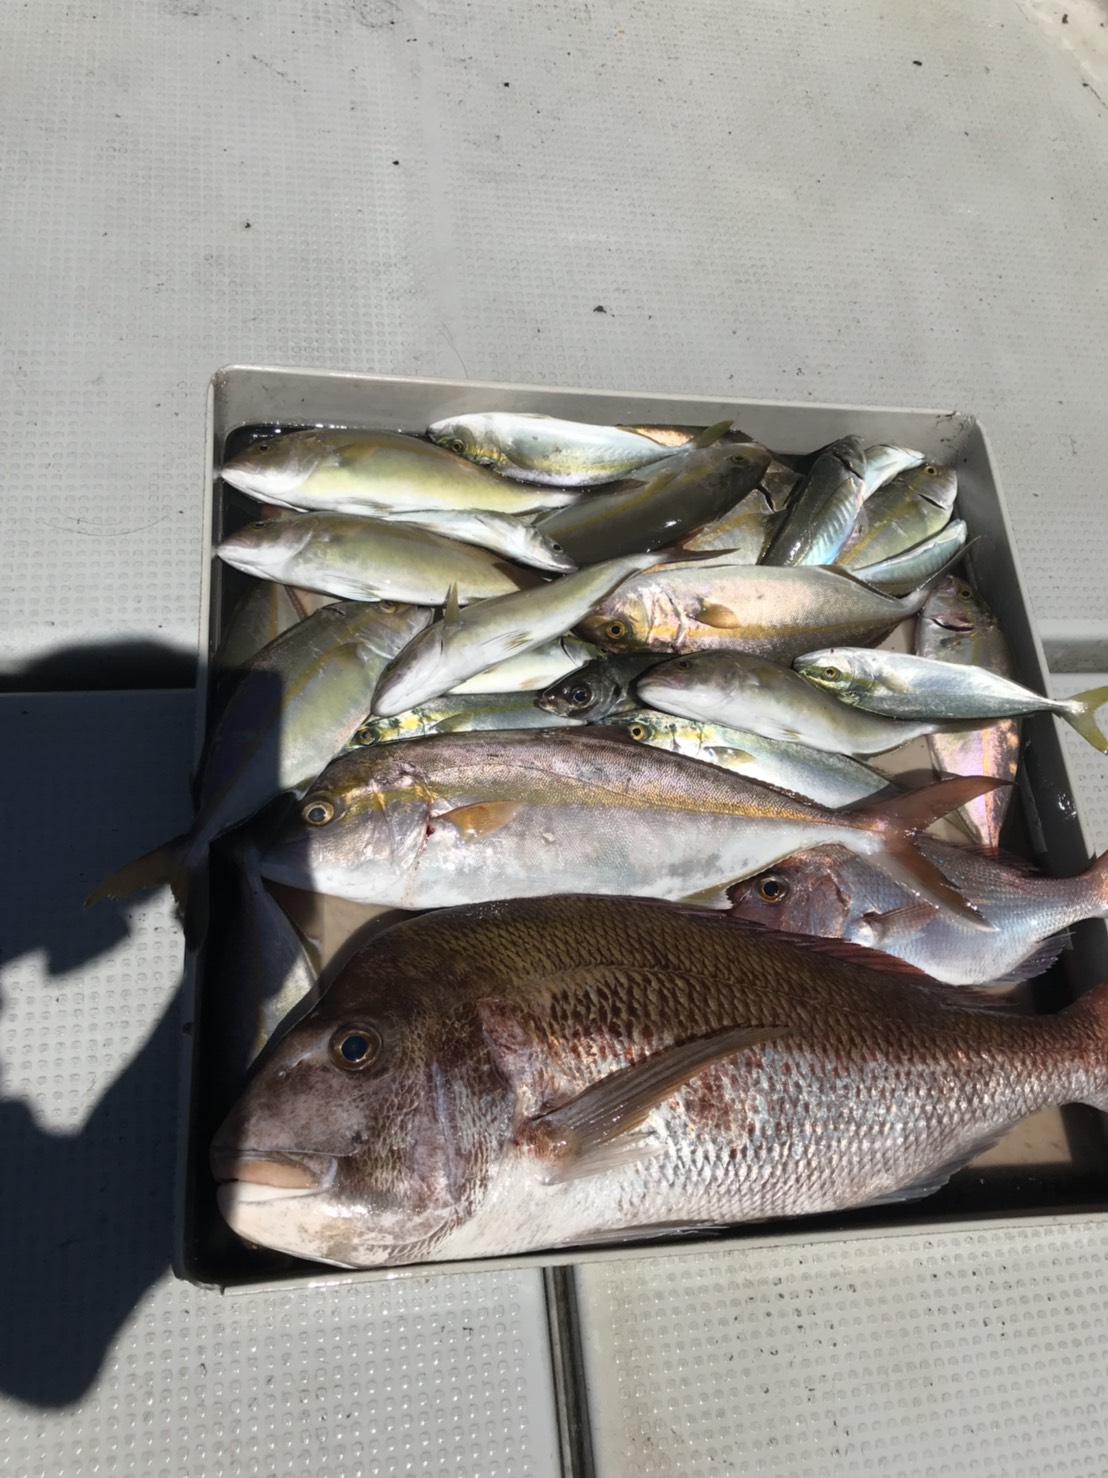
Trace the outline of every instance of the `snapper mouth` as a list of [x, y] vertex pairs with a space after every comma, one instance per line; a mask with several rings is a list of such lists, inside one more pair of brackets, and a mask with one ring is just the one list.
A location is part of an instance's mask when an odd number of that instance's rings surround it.
[[315, 1194], [328, 1188], [333, 1183], [336, 1167], [336, 1157], [324, 1154], [249, 1150], [216, 1142], [210, 1149], [210, 1166], [213, 1177], [220, 1185], [220, 1201], [232, 1196], [237, 1201], [263, 1201]]

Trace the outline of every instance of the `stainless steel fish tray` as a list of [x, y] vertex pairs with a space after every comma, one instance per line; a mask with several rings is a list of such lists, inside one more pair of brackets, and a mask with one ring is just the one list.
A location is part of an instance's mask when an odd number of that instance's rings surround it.
[[[1008, 519], [984, 429], [971, 414], [849, 406], [752, 402], [705, 396], [642, 394], [235, 366], [214, 375], [209, 392], [204, 473], [204, 553], [199, 640], [201, 659], [196, 744], [203, 741], [208, 660], [245, 578], [213, 558], [212, 549], [225, 532], [258, 515], [258, 506], [223, 485], [217, 476], [227, 444], [238, 445], [255, 430], [318, 425], [384, 427], [419, 433], [435, 418], [484, 409], [534, 411], [594, 422], [711, 424], [727, 417], [778, 452], [805, 453], [849, 431], [869, 442], [903, 443], [956, 466], [959, 478], [958, 510], [978, 542], [970, 556], [974, 581], [1003, 621], [1024, 684], [1046, 691], [1046, 662], [1032, 622]], [[1035, 1116], [927, 1201], [845, 1214], [737, 1227], [726, 1233], [460, 1263], [435, 1263], [357, 1273], [333, 1271], [244, 1245], [221, 1222], [208, 1169], [207, 1146], [241, 1079], [241, 1064], [227, 1061], [220, 1012], [236, 982], [209, 978], [203, 952], [186, 963], [183, 1105], [179, 1147], [175, 1266], [180, 1277], [228, 1290], [407, 1276], [486, 1268], [540, 1266], [738, 1248], [768, 1241], [921, 1233], [974, 1222], [1108, 1212], [1108, 1153], [1099, 1113], [1081, 1107]], [[1042, 867], [1063, 876], [1080, 870], [1090, 858], [1053, 719], [1040, 715], [1027, 720], [1018, 808], [1023, 850]], [[1030, 989], [1034, 1004], [1052, 1010], [1108, 972], [1108, 934], [1099, 922], [1078, 926], [1063, 961]], [[221, 893], [218, 862], [212, 871], [211, 902], [215, 921]], [[920, 762], [905, 754], [903, 769]]]

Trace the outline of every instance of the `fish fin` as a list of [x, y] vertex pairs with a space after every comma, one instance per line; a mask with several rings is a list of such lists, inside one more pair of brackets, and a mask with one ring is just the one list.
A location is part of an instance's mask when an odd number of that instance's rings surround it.
[[444, 622], [456, 621], [460, 614], [459, 590], [457, 582], [451, 584], [448, 590], [444, 607]]
[[521, 809], [521, 803], [509, 801], [478, 803], [454, 809], [432, 818], [434, 824], [447, 823], [455, 827], [465, 840], [471, 840], [480, 836], [492, 834], [506, 826]]
[[883, 913], [865, 913], [860, 921], [865, 925], [867, 934], [878, 949], [886, 950], [909, 939], [937, 917], [937, 910], [929, 903], [917, 902]]
[[731, 428], [732, 422], [728, 419], [716, 423], [700, 431], [692, 440], [692, 445], [698, 448], [703, 448], [718, 442]]
[[740, 766], [755, 763], [755, 756], [740, 748], [723, 745], [705, 745], [705, 751], [712, 755], [718, 754], [727, 757], [725, 763]]
[[189, 874], [186, 863], [189, 836], [185, 834], [169, 841], [117, 870], [87, 896], [84, 906], [88, 908], [108, 899], [117, 900], [126, 899], [136, 893], [169, 884], [179, 906], [184, 906], [189, 890]]
[[1072, 698], [1066, 708], [1059, 710], [1061, 716], [1093, 747], [1102, 753], [1108, 753], [1108, 735], [1096, 721], [1096, 714], [1108, 701], [1108, 686], [1102, 686], [1083, 691]]
[[884, 845], [879, 851], [862, 854], [869, 862], [918, 898], [951, 912], [971, 926], [990, 932], [994, 929], [936, 867], [915, 846], [916, 833], [948, 812], [1007, 783], [994, 777], [953, 777], [861, 808], [854, 813], [874, 823], [872, 829], [883, 837]]
[[705, 1070], [746, 1049], [777, 1039], [784, 1029], [775, 1027], [731, 1028], [670, 1047], [599, 1080], [556, 1109], [527, 1120], [517, 1133], [517, 1142], [543, 1163], [545, 1183], [556, 1183], [636, 1161], [660, 1149], [654, 1136], [641, 1130], [649, 1114]]
[[[757, 921], [735, 918], [732, 926], [749, 930], [791, 946], [880, 972], [921, 980], [937, 985], [943, 985], [918, 967], [878, 949], [840, 938], [829, 938], [777, 931]], [[962, 987], [947, 987], [962, 1000], [964, 994]]]
[[658, 1222], [645, 1226], [614, 1227], [587, 1234], [575, 1234], [570, 1245], [588, 1247], [609, 1245], [613, 1243], [640, 1242], [672, 1237], [709, 1235], [721, 1233], [728, 1229], [729, 1223], [721, 1221]]
[[730, 891], [734, 883], [716, 884], [681, 897], [679, 901], [682, 905], [694, 908], [723, 910], [730, 909], [732, 905]]
[[1070, 942], [1069, 930], [1063, 930], [1041, 941], [1022, 961], [1006, 974], [989, 983], [991, 988], [1005, 988], [1021, 984], [1042, 974], [1053, 965]]
[[917, 1200], [936, 1193], [959, 1171], [967, 1167], [974, 1159], [994, 1147], [1013, 1125], [1007, 1125], [1004, 1129], [978, 1140], [969, 1148], [959, 1152], [947, 1161], [924, 1172], [920, 1177], [903, 1187], [860, 1203], [867, 1208]]
[[721, 604], [712, 602], [702, 602], [697, 613], [697, 619], [704, 624], [723, 629], [735, 629], [743, 625], [740, 617], [734, 610]]

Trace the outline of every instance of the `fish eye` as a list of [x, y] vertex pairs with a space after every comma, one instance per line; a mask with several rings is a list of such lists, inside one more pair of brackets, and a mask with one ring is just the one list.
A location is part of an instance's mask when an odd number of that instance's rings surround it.
[[591, 687], [585, 684], [580, 684], [573, 687], [568, 694], [568, 700], [573, 706], [583, 707], [591, 702], [593, 696]]
[[341, 1027], [333, 1034], [330, 1044], [331, 1057], [336, 1066], [346, 1071], [360, 1071], [372, 1065], [378, 1057], [382, 1044], [380, 1033], [369, 1027], [345, 1025]]
[[691, 669], [692, 665], [691, 661], [687, 659], [680, 659], [674, 664], [678, 670], [686, 671]]
[[609, 639], [614, 640], [622, 640], [628, 634], [628, 629], [625, 622], [619, 620], [615, 620], [608, 623], [605, 628], [605, 632]]
[[842, 677], [842, 672], [836, 666], [825, 666], [820, 669], [822, 677], [828, 681], [839, 681]]
[[259, 453], [267, 453], [272, 449], [270, 441], [262, 441], [255, 444], [253, 450]]
[[324, 826], [334, 819], [336, 812], [335, 803], [326, 797], [315, 797], [309, 799], [302, 808], [301, 814], [304, 821], [311, 826]]
[[550, 543], [550, 548], [557, 553], [564, 553], [563, 547], [555, 541], [551, 540]]
[[354, 740], [355, 744], [362, 746], [370, 746], [376, 743], [378, 739], [378, 734], [373, 726], [369, 725], [358, 729], [355, 735]]
[[926, 464], [923, 469], [925, 475], [929, 477], [936, 477], [939, 473], [939, 468], [932, 464]]
[[466, 450], [464, 441], [458, 437], [448, 438], [445, 444], [452, 451], [458, 454], [463, 454]]
[[758, 893], [761, 899], [767, 903], [776, 905], [784, 902], [789, 892], [789, 885], [787, 881], [778, 875], [768, 874], [758, 881]]
[[647, 735], [646, 727], [639, 722], [629, 726], [628, 732], [631, 738], [637, 741], [642, 741], [646, 739]]
[[378, 610], [384, 614], [395, 614], [400, 608], [396, 603], [389, 601], [382, 601], [378, 603]]

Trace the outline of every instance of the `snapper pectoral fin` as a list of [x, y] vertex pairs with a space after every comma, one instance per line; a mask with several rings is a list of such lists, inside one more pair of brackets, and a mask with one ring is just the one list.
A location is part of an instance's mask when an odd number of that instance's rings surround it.
[[601, 1172], [648, 1158], [662, 1148], [655, 1136], [642, 1127], [649, 1113], [703, 1072], [745, 1049], [771, 1041], [783, 1035], [783, 1027], [728, 1028], [699, 1039], [667, 1048], [628, 1068], [621, 1069], [596, 1082], [562, 1106], [526, 1121], [516, 1133], [516, 1143], [538, 1161], [544, 1183], [551, 1184]]
[[448, 823], [457, 829], [466, 841], [480, 836], [491, 835], [508, 824], [522, 807], [520, 802], [503, 801], [479, 803], [454, 809], [434, 818], [435, 823]]

